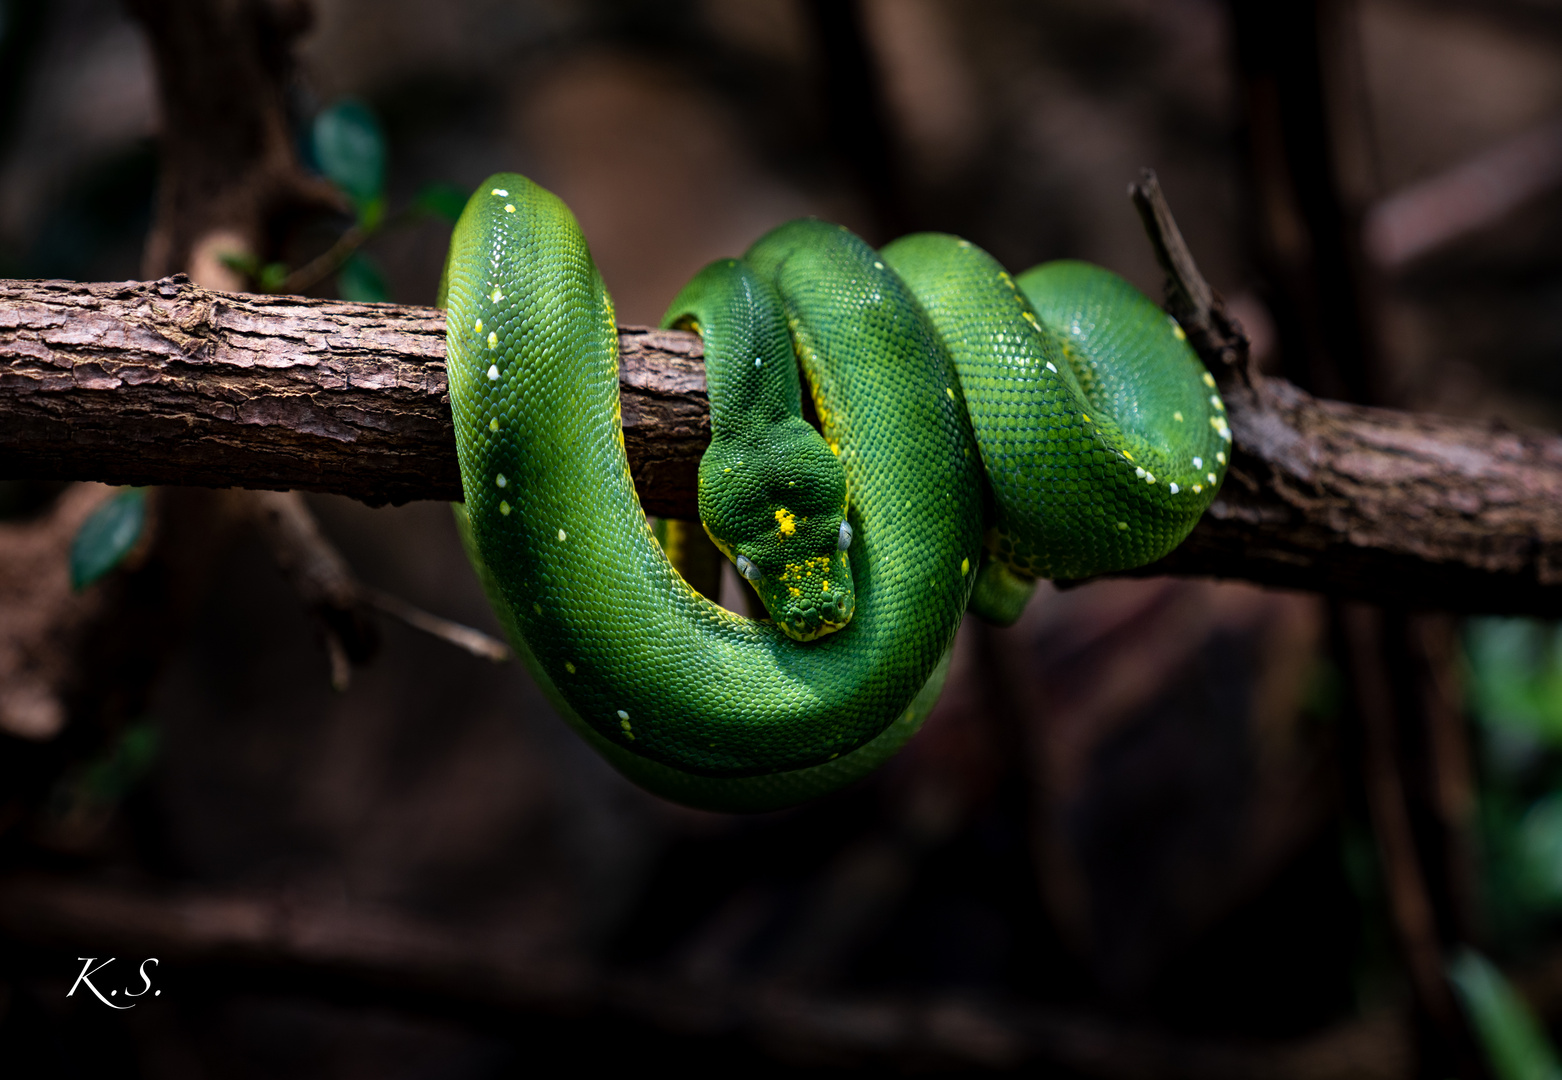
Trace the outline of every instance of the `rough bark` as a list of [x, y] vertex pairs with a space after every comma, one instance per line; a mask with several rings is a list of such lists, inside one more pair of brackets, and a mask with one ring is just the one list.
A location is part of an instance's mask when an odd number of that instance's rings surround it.
[[[442, 313], [434, 309], [209, 292], [176, 277], [145, 283], [0, 282], [0, 477], [325, 491], [376, 503], [460, 497], [445, 376]], [[1562, 613], [1562, 436], [1318, 400], [1283, 381], [1246, 375], [1223, 381], [1235, 441], [1230, 476], [1220, 497], [1183, 547], [1142, 573], [1218, 576], [1412, 606], [1465, 611]], [[648, 513], [692, 518], [695, 469], [709, 436], [701, 344], [692, 334], [622, 327], [621, 375], [627, 450]]]

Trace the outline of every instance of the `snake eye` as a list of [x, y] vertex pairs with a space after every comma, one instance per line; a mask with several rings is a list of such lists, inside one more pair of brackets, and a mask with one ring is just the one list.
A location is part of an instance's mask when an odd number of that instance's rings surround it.
[[840, 525], [838, 540], [838, 549], [845, 552], [850, 546], [853, 539], [853, 529], [847, 521], [843, 520]]
[[758, 567], [753, 564], [746, 556], [740, 554], [736, 560], [736, 567], [739, 573], [747, 580], [751, 582], [758, 581], [762, 575]]

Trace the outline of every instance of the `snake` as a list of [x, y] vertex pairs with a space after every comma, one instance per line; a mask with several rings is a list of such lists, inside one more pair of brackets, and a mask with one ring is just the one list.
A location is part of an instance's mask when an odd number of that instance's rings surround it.
[[[916, 233], [876, 250], [844, 227], [810, 218], [779, 225], [738, 257], [707, 265], [672, 302], [663, 326], [693, 330], [703, 339], [712, 436], [698, 473], [703, 531], [763, 601], [769, 617], [747, 618], [703, 596], [677, 571], [641, 508], [624, 447], [614, 306], [576, 219], [561, 199], [520, 174], [496, 173], [475, 190], [455, 227], [438, 293], [445, 311], [448, 381], [463, 491], [456, 515], [466, 549], [516, 652], [567, 723], [627, 778], [659, 796], [694, 807], [731, 812], [770, 811], [829, 793], [874, 771], [914, 735], [939, 696], [956, 632], [968, 607], [999, 624], [1014, 621], [1038, 578], [1075, 580], [1152, 563], [1181, 542], [1218, 492], [1232, 440], [1221, 395], [1176, 321], [1116, 273], [1079, 261], [1055, 261], [1014, 276], [975, 243], [944, 233]], [[801, 411], [806, 389], [818, 427]]]

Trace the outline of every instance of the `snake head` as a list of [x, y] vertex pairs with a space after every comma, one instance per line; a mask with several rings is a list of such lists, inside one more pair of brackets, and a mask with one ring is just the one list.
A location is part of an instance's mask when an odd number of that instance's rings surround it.
[[775, 621], [788, 636], [801, 641], [812, 640], [843, 628], [854, 614], [855, 599], [847, 553], [839, 550], [821, 556], [805, 557], [785, 563], [773, 583], [761, 579], [753, 584]]
[[700, 514], [707, 533], [754, 589], [779, 627], [790, 637], [806, 642], [845, 627], [856, 609], [849, 561], [852, 532], [845, 516], [845, 474], [839, 461], [816, 431], [799, 419], [775, 424], [762, 434], [738, 440], [714, 439], [700, 465]]

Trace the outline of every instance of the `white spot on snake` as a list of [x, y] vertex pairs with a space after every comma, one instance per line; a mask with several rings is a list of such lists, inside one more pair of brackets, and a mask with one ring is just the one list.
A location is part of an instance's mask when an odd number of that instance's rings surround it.
[[480, 318], [475, 320], [473, 330], [477, 333], [481, 333], [483, 329], [483, 324]]
[[499, 379], [499, 371], [496, 365], [491, 365], [487, 372], [487, 377], [490, 381]]
[[874, 265], [875, 269], [881, 270], [885, 268], [881, 261], [875, 261]]
[[1213, 389], [1216, 384], [1212, 375], [1206, 371], [1203, 375], [1203, 382], [1209, 387]]
[[1186, 341], [1186, 335], [1182, 327], [1173, 318], [1167, 317], [1172, 324], [1174, 336], [1180, 341]]
[[1156, 483], [1155, 477], [1151, 474], [1146, 473], [1146, 479], [1147, 483], [1152, 485]]
[[567, 534], [564, 529], [560, 528], [557, 533], [558, 541], [563, 542], [567, 540]]
[[1192, 487], [1193, 493], [1201, 493], [1202, 489], [1202, 485], [1195, 483]]
[[1192, 458], [1192, 464], [1197, 468], [1203, 468], [1203, 458], [1196, 456]]
[[757, 369], [762, 366], [762, 357], [756, 357], [754, 361], [754, 365]]
[[1136, 467], [1136, 476], [1143, 479], [1146, 475], [1146, 470], [1141, 467]]
[[575, 674], [577, 669], [572, 662], [566, 661], [565, 666], [566, 671], [570, 674]]
[[505, 207], [505, 211], [508, 213], [515, 213], [515, 208], [513, 204], [507, 204]]
[[508, 516], [512, 510], [506, 501], [501, 501], [499, 508], [501, 515]]
[[1048, 361], [1046, 364], [1047, 369], [1052, 372], [1056, 374], [1058, 370], [1052, 362]]
[[496, 332], [490, 331], [487, 342], [489, 350], [497, 347], [498, 340]]
[[1222, 401], [1218, 395], [1211, 394], [1209, 399], [1213, 407], [1220, 410], [1224, 410], [1224, 406]]
[[1169, 485], [1169, 489], [1172, 494], [1178, 494], [1180, 491], [1179, 485], [1175, 482], [1171, 482]]
[[1184, 422], [1184, 416], [1180, 411], [1176, 411], [1173, 415], [1174, 419], [1178, 422]]
[[1217, 481], [1217, 478], [1215, 474], [1211, 472], [1206, 474], [1206, 478], [1210, 484], [1214, 485]]
[[617, 715], [621, 721], [627, 721], [630, 719], [630, 715], [624, 710], [617, 710]]
[[952, 388], [946, 387], [946, 393], [951, 400], [954, 400], [955, 396], [953, 392]]
[[502, 489], [506, 487], [508, 482], [506, 476], [501, 473], [497, 474], [495, 482], [497, 487]]
[[1226, 464], [1226, 456], [1223, 450], [1217, 453], [1216, 458], [1220, 464]]
[[503, 293], [497, 285], [490, 296], [491, 301], [498, 302], [504, 299]]
[[510, 194], [506, 189], [496, 188], [491, 189], [491, 194], [498, 196], [506, 197]]

